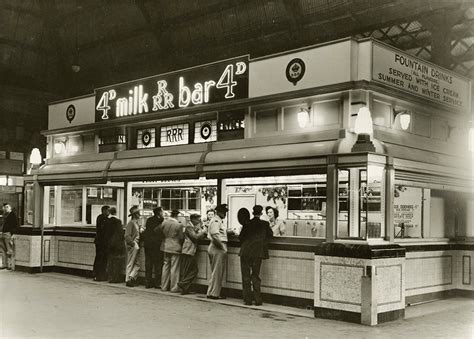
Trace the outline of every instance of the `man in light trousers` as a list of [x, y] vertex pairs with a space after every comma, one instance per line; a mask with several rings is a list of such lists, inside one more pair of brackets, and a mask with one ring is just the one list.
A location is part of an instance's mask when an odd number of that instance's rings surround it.
[[222, 285], [224, 278], [226, 258], [227, 258], [227, 228], [223, 221], [228, 211], [227, 204], [220, 204], [215, 208], [216, 215], [210, 222], [208, 228], [208, 237], [211, 241], [208, 251], [211, 267], [211, 275], [207, 292], [207, 299], [226, 299], [221, 294]]
[[127, 257], [126, 276], [125, 278], [126, 282], [126, 286], [133, 287], [137, 285], [137, 278], [140, 267], [139, 262], [139, 243], [141, 228], [139, 224], [140, 212], [138, 206], [135, 205], [130, 208], [130, 213], [131, 219], [128, 223], [126, 227], [125, 234], [125, 241], [127, 249]]

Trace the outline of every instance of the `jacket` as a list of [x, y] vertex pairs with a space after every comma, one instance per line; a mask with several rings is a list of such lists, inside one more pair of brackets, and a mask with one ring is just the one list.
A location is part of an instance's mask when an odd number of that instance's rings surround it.
[[184, 238], [183, 225], [175, 219], [170, 217], [163, 222], [161, 228], [163, 232], [164, 238], [162, 245], [162, 251], [168, 253], [176, 254], [180, 254], [182, 250], [182, 245]]
[[97, 245], [101, 246], [106, 246], [107, 240], [107, 236], [105, 226], [108, 219], [108, 217], [102, 214], [97, 215], [96, 224], [96, 235], [94, 243]]
[[241, 243], [239, 255], [243, 257], [249, 257], [267, 259], [269, 258], [268, 249], [268, 240], [273, 237], [273, 233], [268, 222], [260, 219], [255, 217], [243, 226], [242, 230], [239, 235], [239, 239]]
[[3, 215], [4, 219], [3, 228], [2, 232], [5, 233], [10, 232], [12, 236], [14, 234], [15, 234], [19, 225], [18, 219], [17, 218], [14, 212], [11, 212], [6, 215], [7, 216]]
[[189, 222], [185, 229], [185, 236], [182, 248], [182, 254], [194, 256], [197, 252], [198, 240], [204, 238], [206, 231], [202, 229], [198, 226], [193, 225], [192, 222]]
[[144, 248], [160, 248], [162, 240], [162, 233], [154, 230], [164, 222], [164, 218], [160, 216], [153, 216], [148, 218], [145, 226], [145, 230], [143, 234], [144, 242]]
[[135, 242], [138, 246], [140, 235], [140, 227], [138, 223], [138, 220], [134, 219], [131, 219], [126, 226], [125, 235], [125, 241], [128, 246], [133, 246]]
[[105, 226], [107, 234], [109, 236], [107, 249], [110, 254], [115, 255], [120, 255], [125, 254], [126, 249], [124, 239], [124, 232], [122, 226], [122, 224], [120, 220], [114, 216], [108, 218]]

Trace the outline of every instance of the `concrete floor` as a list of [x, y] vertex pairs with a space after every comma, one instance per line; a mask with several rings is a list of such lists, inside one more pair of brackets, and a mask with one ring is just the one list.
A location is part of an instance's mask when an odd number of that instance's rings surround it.
[[110, 337], [147, 338], [197, 338], [201, 337], [214, 338], [412, 338], [474, 338], [474, 300], [457, 298], [424, 304], [407, 308], [406, 319], [371, 327], [335, 321], [312, 318], [312, 311], [301, 310], [267, 304], [262, 308], [242, 306], [240, 300], [209, 301], [201, 295], [180, 296], [155, 290], [146, 290], [141, 287], [127, 288], [122, 284], [97, 283], [85, 278], [53, 273], [31, 274], [2, 270], [0, 274], [0, 338], [24, 337], [61, 338]]

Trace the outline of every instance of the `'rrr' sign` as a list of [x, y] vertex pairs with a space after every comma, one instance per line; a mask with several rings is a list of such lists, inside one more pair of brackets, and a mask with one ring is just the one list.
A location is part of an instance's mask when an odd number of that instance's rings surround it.
[[95, 122], [148, 113], [183, 108], [205, 104], [223, 102], [228, 100], [248, 98], [248, 56], [245, 56], [165, 74], [111, 86], [95, 89]]

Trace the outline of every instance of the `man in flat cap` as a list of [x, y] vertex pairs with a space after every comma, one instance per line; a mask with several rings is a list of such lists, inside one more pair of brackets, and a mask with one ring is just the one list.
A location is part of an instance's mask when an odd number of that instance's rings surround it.
[[219, 204], [215, 210], [216, 214], [209, 223], [208, 230], [208, 238], [211, 240], [208, 251], [211, 267], [211, 274], [207, 294], [207, 298], [212, 299], [224, 299], [225, 297], [221, 296], [222, 283], [224, 279], [225, 265], [227, 254], [227, 228], [223, 221], [228, 211], [227, 204]]

